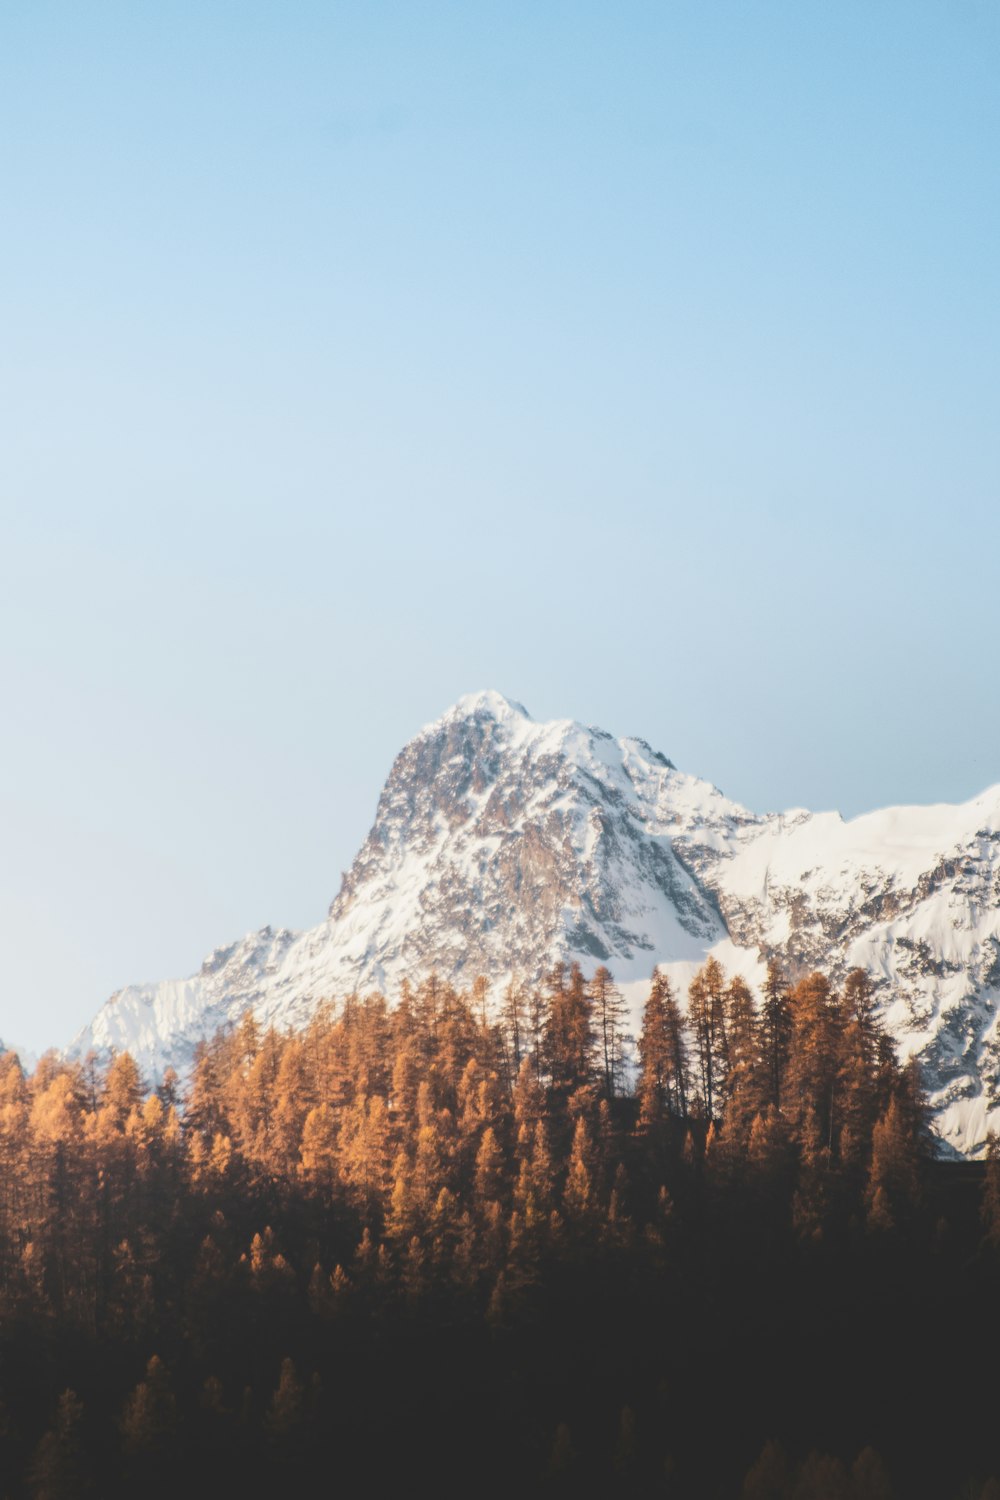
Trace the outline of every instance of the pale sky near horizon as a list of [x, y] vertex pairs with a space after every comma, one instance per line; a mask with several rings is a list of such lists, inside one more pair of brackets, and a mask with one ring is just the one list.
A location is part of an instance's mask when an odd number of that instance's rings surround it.
[[206, 950], [265, 923], [301, 927], [320, 920], [370, 823], [383, 778], [403, 742], [464, 692], [493, 685], [543, 717], [571, 717], [640, 736], [751, 807], [837, 807], [847, 815], [890, 802], [964, 800], [1000, 778], [996, 577], [1000, 524], [1000, 7], [990, 3], [589, 3], [114, 3], [11, 0], [0, 10], [0, 703], [0, 1035], [34, 1048], [65, 1043], [117, 986], [195, 971]]

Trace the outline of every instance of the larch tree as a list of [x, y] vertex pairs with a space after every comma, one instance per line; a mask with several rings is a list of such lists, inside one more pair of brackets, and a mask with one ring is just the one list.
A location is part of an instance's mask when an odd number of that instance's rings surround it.
[[138, 1067], [128, 1052], [116, 1054], [108, 1069], [103, 1094], [103, 1104], [119, 1129], [124, 1129], [125, 1122], [132, 1111], [138, 1109], [143, 1097], [142, 1082]]
[[47, 1430], [36, 1447], [29, 1470], [28, 1479], [32, 1500], [81, 1500], [94, 1492], [82, 1436], [84, 1409], [75, 1392], [67, 1388], [60, 1396], [52, 1426]]
[[554, 1088], [568, 1094], [593, 1078], [595, 1037], [593, 1022], [593, 1003], [579, 965], [573, 963], [567, 980], [564, 965], [557, 965], [550, 977], [550, 1000], [545, 1035], [545, 1053], [548, 1070]]
[[623, 995], [614, 982], [609, 970], [601, 964], [595, 972], [589, 984], [589, 996], [606, 1097], [613, 1100], [622, 1080], [626, 1034], [627, 1007]]
[[481, 1138], [475, 1164], [474, 1185], [474, 1195], [477, 1203], [481, 1206], [499, 1199], [503, 1193], [504, 1175], [503, 1154], [492, 1127], [486, 1127]]
[[773, 1440], [766, 1443], [761, 1453], [746, 1475], [742, 1490], [742, 1500], [789, 1500], [793, 1476], [787, 1455], [779, 1443]]
[[834, 1096], [837, 1078], [839, 1009], [826, 975], [816, 972], [799, 981], [790, 995], [792, 1011], [792, 1034], [790, 1054], [785, 1079], [787, 1109], [796, 1123], [812, 1117], [810, 1129], [817, 1129], [823, 1145], [830, 1147], [834, 1121]]
[[768, 1102], [781, 1109], [783, 1103], [782, 1088], [791, 1044], [792, 1026], [792, 1011], [787, 990], [777, 961], [773, 957], [768, 961], [767, 974], [763, 989], [763, 1002], [761, 1020], [761, 1044], [769, 1091]]
[[322, 1103], [309, 1110], [303, 1123], [300, 1147], [300, 1164], [303, 1175], [328, 1194], [332, 1192], [337, 1176], [337, 1126], [336, 1115], [328, 1104]]
[[501, 1004], [500, 1017], [501, 1036], [503, 1042], [505, 1070], [509, 1089], [513, 1089], [514, 1083], [518, 1076], [526, 1053], [526, 1044], [528, 1040], [525, 990], [513, 977], [505, 989]]
[[897, 1097], [892, 1099], [883, 1116], [877, 1122], [872, 1133], [872, 1155], [866, 1199], [870, 1227], [881, 1230], [894, 1228], [910, 1220], [920, 1205], [922, 1196], [920, 1146], [913, 1134], [905, 1103]]
[[875, 1068], [882, 1031], [879, 1019], [876, 991], [870, 975], [864, 968], [856, 967], [849, 972], [844, 981], [841, 1002], [847, 1019], [855, 1021], [863, 1042], [867, 1064], [871, 1069]]
[[671, 1039], [668, 1026], [667, 1003], [670, 993], [669, 979], [654, 969], [650, 990], [644, 1007], [641, 1030], [637, 1046], [638, 1058], [637, 1093], [640, 1106], [640, 1121], [647, 1126], [660, 1124], [670, 1110], [673, 1063]]
[[1000, 1251], [1000, 1137], [994, 1131], [990, 1131], [987, 1136], [981, 1204], [981, 1213], [987, 1245], [994, 1251]]
[[761, 1055], [758, 1017], [752, 992], [742, 976], [734, 976], [724, 992], [727, 1039], [727, 1070], [722, 1089], [722, 1097], [727, 1136], [745, 1147], [753, 1121], [763, 1102], [761, 1083]]
[[851, 1500], [894, 1500], [894, 1491], [889, 1472], [883, 1459], [871, 1446], [867, 1446], [858, 1455], [851, 1469], [852, 1493]]
[[695, 1055], [699, 1073], [702, 1097], [709, 1120], [714, 1119], [720, 1091], [728, 1071], [728, 1048], [725, 1020], [725, 977], [722, 965], [711, 955], [690, 983], [688, 1017], [693, 1034]]
[[135, 1388], [125, 1404], [121, 1420], [121, 1428], [125, 1453], [136, 1464], [136, 1472], [149, 1475], [168, 1458], [177, 1427], [176, 1399], [164, 1363], [155, 1355], [148, 1361], [145, 1377]]
[[281, 1363], [277, 1385], [272, 1394], [267, 1410], [265, 1420], [266, 1429], [271, 1440], [282, 1452], [299, 1437], [306, 1415], [306, 1389], [298, 1374], [293, 1359], [285, 1357]]
[[578, 1229], [592, 1223], [595, 1209], [595, 1197], [593, 1175], [593, 1150], [585, 1118], [581, 1115], [576, 1121], [566, 1181], [563, 1192], [563, 1202], [567, 1217]]

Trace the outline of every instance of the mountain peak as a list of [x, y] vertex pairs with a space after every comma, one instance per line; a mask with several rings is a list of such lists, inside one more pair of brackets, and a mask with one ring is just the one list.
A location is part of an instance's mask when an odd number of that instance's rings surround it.
[[517, 719], [531, 721], [531, 716], [524, 706], [515, 700], [510, 699], [495, 689], [484, 689], [461, 696], [441, 717], [442, 720], [463, 719], [479, 717], [489, 717], [498, 721]]
[[708, 952], [758, 986], [769, 958], [778, 958], [789, 981], [820, 967], [837, 983], [858, 965], [872, 974], [886, 1028], [905, 1055], [919, 1057], [939, 1129], [951, 1146], [972, 1153], [1000, 1120], [1000, 808], [993, 788], [963, 807], [889, 808], [845, 823], [836, 813], [755, 815], [635, 737], [620, 738], [569, 719], [535, 721], [519, 703], [492, 689], [467, 694], [399, 751], [380, 798], [374, 824], [321, 925], [300, 934], [265, 928], [213, 953], [195, 977], [122, 990], [77, 1040], [74, 1051], [129, 1047], [144, 1068], [188, 1067], [197, 1041], [252, 1009], [261, 1025], [303, 1026], [321, 1002], [374, 988], [392, 997], [403, 980], [431, 973], [462, 987], [484, 974], [498, 991], [510, 977], [534, 983], [558, 961], [607, 964], [627, 994], [636, 1028], [654, 964], [683, 992]]

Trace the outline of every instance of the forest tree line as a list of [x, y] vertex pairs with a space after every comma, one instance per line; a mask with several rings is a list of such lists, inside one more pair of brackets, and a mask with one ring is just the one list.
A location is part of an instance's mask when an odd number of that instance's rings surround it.
[[[885, 1500], [906, 1473], [905, 1412], [881, 1413], [887, 1447], [843, 1384], [868, 1380], [867, 1366], [836, 1379], [836, 1343], [860, 1316], [906, 1318], [905, 1292], [971, 1252], [986, 1276], [1000, 1241], [1000, 1159], [993, 1149], [975, 1214], [941, 1215], [918, 1070], [898, 1065], [865, 971], [852, 971], [838, 989], [817, 972], [789, 986], [773, 963], [761, 996], [710, 958], [694, 977], [683, 1007], [665, 975], [654, 974], [633, 1047], [623, 998], [609, 972], [558, 964], [539, 986], [510, 985], [494, 1004], [484, 980], [463, 993], [431, 976], [388, 1002], [378, 995], [321, 1008], [301, 1032], [262, 1031], [251, 1016], [200, 1046], [184, 1088], [172, 1072], [150, 1090], [129, 1055], [72, 1063], [48, 1054], [28, 1077], [12, 1053], [0, 1059], [0, 1495], [41, 1497], [171, 1493], [179, 1480], [269, 1494], [277, 1475], [363, 1468], [379, 1485], [429, 1470], [445, 1485], [480, 1467], [536, 1493], [601, 1492], [785, 1500]], [[788, 1374], [798, 1359], [820, 1406]], [[964, 1493], [992, 1495], [985, 1476]]]

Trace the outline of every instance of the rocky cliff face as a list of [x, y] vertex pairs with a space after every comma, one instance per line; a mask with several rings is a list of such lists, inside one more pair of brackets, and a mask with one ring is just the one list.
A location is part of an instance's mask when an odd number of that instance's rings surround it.
[[966, 1152], [982, 1141], [991, 1112], [1000, 1126], [1000, 1046], [996, 1025], [1000, 983], [1000, 787], [963, 807], [891, 809], [845, 823], [835, 814], [752, 814], [636, 739], [622, 739], [566, 721], [542, 724], [496, 693], [464, 698], [400, 752], [383, 791], [372, 829], [321, 926], [300, 934], [265, 929], [211, 955], [193, 979], [130, 987], [112, 998], [73, 1046], [130, 1048], [149, 1071], [187, 1065], [198, 1039], [252, 1007], [263, 1023], [298, 1026], [321, 1000], [375, 987], [392, 993], [402, 978], [433, 970], [462, 986], [477, 976], [537, 978], [556, 958], [577, 958], [588, 970], [605, 961], [622, 982], [638, 1016], [649, 973], [658, 962], [682, 985], [710, 950], [754, 982], [771, 953], [781, 954], [794, 973], [819, 966], [839, 975], [859, 963], [873, 973], [884, 997], [886, 1020], [903, 1052], [921, 1056], [943, 1139]]

